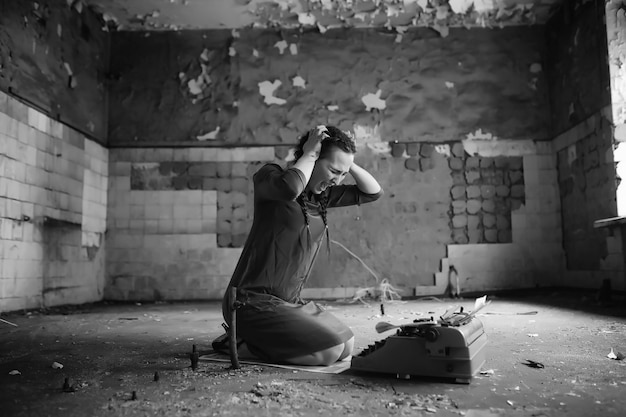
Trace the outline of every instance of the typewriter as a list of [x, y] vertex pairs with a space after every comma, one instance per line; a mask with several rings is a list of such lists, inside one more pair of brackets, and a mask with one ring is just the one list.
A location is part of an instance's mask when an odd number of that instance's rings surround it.
[[382, 322], [377, 324], [376, 329], [380, 333], [391, 328], [397, 328], [396, 334], [375, 342], [352, 358], [351, 369], [357, 371], [395, 374], [397, 378], [409, 379], [413, 376], [453, 379], [456, 383], [470, 383], [472, 378], [478, 373], [485, 361], [485, 349], [487, 338], [481, 322], [474, 316], [477, 310], [464, 314], [462, 306], [457, 313], [456, 308], [447, 310], [438, 320], [431, 319], [419, 319], [405, 325], [395, 326]]

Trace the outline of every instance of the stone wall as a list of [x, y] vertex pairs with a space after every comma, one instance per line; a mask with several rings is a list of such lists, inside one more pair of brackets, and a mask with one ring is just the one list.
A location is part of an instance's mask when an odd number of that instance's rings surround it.
[[[364, 206], [330, 210], [331, 256], [322, 253], [313, 270], [305, 296], [350, 296], [356, 288], [374, 284], [374, 278], [342, 245], [357, 255], [381, 277], [389, 278], [406, 295], [413, 295], [416, 286], [435, 286], [435, 274], [441, 274], [450, 244], [477, 244], [495, 248], [513, 241], [516, 230], [513, 215], [526, 205], [525, 169], [516, 144], [548, 139], [548, 99], [542, 67], [543, 31], [542, 27], [495, 30], [453, 29], [445, 39], [428, 29], [413, 29], [399, 38], [386, 30], [330, 30], [325, 33], [263, 30], [199, 31], [165, 34], [116, 33], [113, 37], [110, 142], [114, 146], [111, 169], [109, 264], [107, 297], [120, 299], [189, 298], [219, 297], [226, 286], [248, 232], [252, 216], [250, 178], [261, 163], [272, 161], [286, 165], [290, 148], [305, 129], [322, 122], [355, 131], [359, 148], [356, 160], [377, 178], [385, 190], [384, 199]], [[505, 151], [496, 155], [480, 154], [463, 149], [466, 138], [503, 140]], [[488, 275], [484, 287], [498, 287], [499, 276]], [[189, 238], [202, 247], [189, 246]], [[173, 221], [165, 217], [176, 210]], [[165, 233], [168, 243], [159, 243]]]
[[445, 39], [430, 29], [410, 29], [398, 43], [396, 33], [375, 29], [329, 30], [322, 35], [317, 31], [223, 30], [149, 34], [130, 32], [114, 33], [112, 37], [110, 116], [110, 141], [112, 146], [213, 146], [294, 144], [298, 135], [313, 124], [324, 122], [346, 129], [356, 127], [366, 132], [376, 129], [375, 141], [414, 141], [441, 142], [459, 140], [478, 129], [502, 138], [544, 140], [549, 138], [549, 113], [547, 89], [542, 64], [545, 53], [543, 27], [516, 27], [494, 31], [490, 29], [452, 29]]
[[169, 299], [219, 299], [225, 290], [240, 254], [251, 222], [249, 172], [261, 162], [275, 161], [274, 148], [258, 148], [210, 149], [205, 148], [113, 149], [110, 156], [109, 210], [107, 240], [107, 283], [104, 294], [107, 299], [152, 300]]
[[593, 288], [599, 288], [603, 279], [610, 279], [614, 288], [623, 288], [624, 263], [621, 248], [621, 238], [607, 229], [594, 229], [594, 221], [615, 217], [617, 212], [615, 168], [612, 143], [613, 128], [610, 121], [612, 108], [606, 107], [603, 111], [596, 114], [554, 139], [554, 148], [558, 158], [558, 173], [564, 235], [563, 242], [566, 259], [566, 270], [563, 285]]
[[[245, 241], [252, 219], [252, 208], [249, 204], [249, 189], [251, 185], [248, 180], [252, 175], [256, 164], [239, 161], [233, 162], [204, 160], [195, 162], [172, 161], [133, 163], [130, 167], [130, 191], [200, 191], [213, 196], [212, 211], [200, 213], [199, 201], [184, 202], [175, 198], [180, 193], [172, 192], [172, 203], [182, 207], [186, 204], [196, 206], [197, 215], [190, 219], [174, 210], [172, 221], [177, 231], [192, 233], [196, 231], [216, 233], [218, 245], [222, 247], [241, 247]], [[146, 212], [135, 213], [132, 219], [157, 220], [162, 213], [158, 207], [146, 208]], [[218, 155], [215, 150], [195, 149], [196, 153], [203, 155]], [[178, 150], [170, 150], [170, 154], [179, 154]], [[156, 154], [162, 154], [166, 151], [160, 150]], [[256, 154], [247, 149], [247, 154]], [[214, 220], [210, 224], [205, 220]], [[194, 210], [190, 206], [189, 211]]]
[[546, 37], [548, 53], [546, 57], [546, 70], [548, 87], [550, 91], [551, 115], [551, 130], [554, 137], [572, 128], [603, 109], [611, 103], [611, 97], [607, 45], [607, 35], [605, 17], [604, 0], [571, 0], [563, 3], [546, 26]]
[[548, 61], [547, 73], [551, 90], [552, 122], [555, 134], [553, 145], [557, 158], [558, 180], [562, 211], [563, 247], [565, 255], [564, 273], [559, 285], [592, 288], [600, 288], [603, 279], [610, 279], [614, 288], [623, 288], [623, 256], [621, 252], [621, 238], [608, 229], [594, 229], [594, 221], [617, 216], [616, 189], [617, 185], [613, 141], [614, 124], [611, 104], [614, 99], [609, 74], [609, 51], [607, 41], [607, 25], [605, 21], [605, 1], [589, 1], [576, 1], [565, 3], [547, 25], [549, 47], [552, 52]]
[[27, 106], [14, 98], [0, 92], [0, 311], [4, 311], [97, 301], [102, 299], [105, 273], [104, 234], [106, 226], [108, 151], [76, 131]]
[[525, 195], [523, 161], [523, 157], [491, 157], [467, 156], [461, 144], [454, 151], [456, 156], [450, 160], [450, 164], [454, 185], [451, 191], [453, 200], [452, 207], [452, 238], [454, 243], [510, 243], [512, 239], [511, 226], [511, 212], [521, 207], [525, 201]]
[[[419, 295], [436, 295], [455, 289], [462, 293], [468, 293], [516, 288], [550, 287], [560, 282], [563, 266], [562, 232], [560, 214], [561, 207], [558, 194], [556, 159], [550, 142], [516, 141], [480, 141], [464, 140], [461, 147], [469, 155], [466, 160], [477, 159], [473, 167], [485, 160], [495, 168], [486, 170], [487, 176], [480, 180], [492, 180], [502, 170], [505, 186], [510, 188], [507, 196], [503, 185], [495, 188], [495, 195], [486, 199], [482, 194], [484, 187], [480, 186], [482, 203], [478, 212], [472, 215], [468, 214], [468, 234], [456, 233], [457, 239], [447, 245], [447, 256], [441, 260], [440, 267], [429, 285], [416, 285], [415, 292]], [[473, 190], [475, 197], [464, 204], [466, 212], [472, 206], [472, 212], [479, 207], [477, 202], [470, 206], [469, 201], [475, 201], [479, 198], [478, 189], [465, 187], [465, 197]], [[502, 210], [495, 217], [496, 224], [492, 226], [493, 216], [490, 204], [485, 205], [485, 201], [493, 201], [497, 211]], [[453, 209], [462, 207], [463, 199], [453, 200]], [[478, 227], [469, 228], [469, 218]], [[452, 159], [456, 167], [460, 163]], [[455, 174], [461, 170], [452, 170]]]
[[82, 1], [68, 2], [64, 0], [39, 0], [35, 1], [3, 1], [0, 5], [0, 90], [20, 99], [52, 118], [63, 123], [104, 144], [107, 138], [106, 123], [107, 90], [106, 81], [107, 75], [109, 37], [102, 16], [97, 14]]
[[[379, 181], [386, 193], [380, 200], [366, 205], [329, 210], [330, 235], [331, 239], [346, 247], [360, 258], [382, 278], [386, 277], [396, 285], [406, 294], [412, 294], [414, 285], [420, 282], [431, 282], [441, 260], [446, 254], [446, 245], [451, 239], [450, 214], [452, 178], [448, 166], [448, 158], [443, 148], [438, 153], [430, 143], [392, 143], [384, 152], [375, 147], [361, 146], [356, 158], [357, 163], [372, 173]], [[308, 287], [317, 288], [341, 287], [354, 288], [375, 285], [375, 279], [354, 257], [338, 244], [332, 243], [330, 259], [324, 250], [320, 252], [319, 259], [312, 272]], [[314, 291], [309, 291], [310, 296], [316, 295]]]
[[[384, 198], [370, 205], [330, 210], [331, 256], [316, 263], [304, 297], [351, 296], [356, 288], [374, 284], [373, 277], [342, 245], [407, 294], [442, 294], [456, 270], [462, 292], [558, 285], [598, 287], [597, 277], [615, 280], [622, 269], [619, 239], [594, 230], [591, 221], [614, 213], [614, 175], [610, 139], [613, 132], [605, 108], [610, 101], [602, 2], [581, 0], [564, 5], [546, 27], [509, 27], [501, 30], [452, 28], [446, 36], [426, 28], [412, 28], [401, 35], [386, 29], [276, 30], [251, 29], [147, 33], [117, 32], [112, 35], [112, 63], [107, 71], [108, 35], [97, 30], [103, 22], [90, 10], [58, 0], [33, 3], [3, 3], [0, 15], [0, 87], [77, 129], [73, 130], [2, 94], [3, 141], [0, 210], [2, 249], [0, 310], [96, 300], [103, 295], [109, 299], [139, 300], [220, 298], [235, 266], [252, 220], [250, 176], [265, 162], [287, 163], [291, 146], [305, 129], [322, 122], [355, 131], [359, 150], [356, 161], [375, 175], [385, 190]], [[108, 151], [79, 134], [79, 130], [104, 143], [108, 131], [112, 151], [108, 166]], [[611, 37], [621, 55], [620, 34]], [[107, 250], [106, 279], [104, 270], [104, 246]], [[107, 170], [111, 172], [107, 201]]]
[[[381, 277], [389, 278], [404, 294], [441, 294], [447, 286], [450, 265], [454, 265], [461, 276], [461, 291], [475, 291], [552, 285], [558, 281], [563, 267], [562, 240], [555, 156], [548, 142], [501, 141], [496, 148], [489, 141], [465, 141], [442, 144], [418, 143], [390, 143], [387, 147], [361, 144], [356, 160], [378, 178], [386, 192], [382, 200], [367, 205], [329, 210], [331, 253], [321, 252], [304, 293], [306, 297], [351, 297], [357, 288], [373, 285], [376, 279], [345, 248], [354, 253]], [[251, 175], [265, 162], [284, 164], [282, 147], [224, 149], [174, 148], [115, 149], [111, 151], [108, 232], [107, 236], [108, 262], [106, 297], [110, 299], [161, 299], [220, 298], [226, 288], [251, 224]]]

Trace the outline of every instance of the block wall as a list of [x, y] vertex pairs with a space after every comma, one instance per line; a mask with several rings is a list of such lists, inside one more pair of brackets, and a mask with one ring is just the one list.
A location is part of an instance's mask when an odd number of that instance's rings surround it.
[[613, 128], [611, 120], [611, 107], [609, 106], [554, 139], [554, 147], [558, 160], [558, 174], [564, 234], [563, 242], [566, 258], [566, 272], [561, 285], [599, 289], [604, 279], [610, 279], [613, 288], [624, 288], [624, 266], [620, 232], [604, 228], [600, 229], [594, 228], [594, 221], [617, 216], [616, 185], [615, 166], [613, 148]]
[[[481, 149], [486, 144], [497, 147], [490, 141], [457, 141], [445, 143], [390, 142], [387, 152], [372, 144], [357, 154], [357, 160], [378, 178], [386, 192], [383, 199], [371, 205], [329, 211], [331, 237], [349, 248], [382, 277], [388, 278], [405, 295], [423, 294], [443, 294], [450, 263], [455, 262], [463, 277], [461, 290], [517, 288], [519, 274], [524, 273], [527, 280], [536, 280], [534, 274], [545, 275], [560, 268], [558, 204], [555, 182], [555, 165], [538, 152], [550, 153], [550, 144], [521, 141], [502, 141], [496, 149]], [[343, 297], [347, 294], [354, 294], [354, 288], [375, 285], [375, 280], [357, 260], [337, 245], [331, 245], [332, 253], [328, 260], [323, 252], [313, 270], [307, 293], [323, 297]], [[524, 255], [517, 249], [518, 256], [542, 258], [531, 267], [518, 261], [516, 271], [508, 277], [502, 273], [512, 266], [503, 257], [504, 249], [515, 240], [529, 242], [524, 248]], [[550, 245], [543, 241], [545, 233], [538, 230], [542, 223], [551, 229]], [[541, 191], [528, 190], [527, 180], [533, 187], [538, 185], [539, 177], [543, 182]], [[542, 170], [540, 174], [525, 174], [527, 170]], [[548, 249], [554, 259], [540, 255]], [[472, 252], [473, 248], [482, 248], [480, 253]], [[551, 217], [546, 220], [547, 210]]]
[[[250, 228], [253, 214], [253, 197], [252, 176], [265, 162], [275, 162], [285, 166], [290, 147], [269, 147], [217, 149], [198, 148], [111, 149], [108, 233], [108, 265], [106, 297], [110, 299], [161, 299], [220, 298], [231, 276]], [[429, 280], [445, 252], [445, 244], [450, 240], [449, 217], [451, 179], [446, 156], [435, 151], [432, 144], [423, 144], [420, 156], [420, 144], [407, 145], [408, 152], [394, 156], [388, 142], [358, 146], [357, 162], [371, 172], [381, 183], [386, 192], [383, 199], [369, 205], [328, 210], [331, 238], [356, 253], [370, 266], [391, 277], [411, 295], [415, 280]], [[333, 244], [330, 259], [323, 250], [314, 268], [304, 295], [308, 297], [324, 297], [340, 293], [352, 296], [356, 288], [369, 284], [370, 276], [364, 275], [363, 266], [339, 246]], [[394, 247], [395, 257], [388, 256], [394, 241], [407, 243]]]
[[[555, 154], [548, 142], [516, 141], [464, 141], [442, 143], [369, 143], [360, 145], [356, 160], [379, 180], [385, 191], [384, 198], [372, 204], [329, 210], [331, 254], [321, 251], [303, 295], [310, 298], [351, 297], [357, 289], [375, 284], [374, 278], [342, 245], [358, 256], [382, 278], [388, 278], [405, 295], [430, 293], [441, 294], [446, 289], [450, 265], [454, 265], [460, 276], [461, 292], [553, 285], [558, 280], [563, 267], [562, 234]], [[223, 294], [239, 257], [252, 220], [252, 174], [265, 162], [276, 162], [286, 166], [284, 147], [258, 147], [222, 149], [193, 148], [111, 149], [107, 246], [108, 264], [105, 298], [125, 300], [193, 299], [219, 299]]]
[[[478, 168], [483, 160], [494, 168], [486, 171], [485, 182], [491, 181], [496, 173], [497, 182], [501, 182], [499, 196], [496, 185], [492, 201], [502, 212], [494, 215], [496, 225], [492, 225], [491, 203], [486, 211], [483, 203], [474, 223], [483, 226], [456, 234], [454, 241], [447, 246], [446, 256], [441, 259], [440, 270], [436, 272], [430, 285], [418, 285], [415, 290], [417, 295], [441, 294], [449, 290], [457, 290], [461, 293], [520, 288], [531, 288], [554, 285], [559, 281], [564, 263], [561, 241], [562, 233], [556, 164], [556, 159], [550, 142], [477, 141], [466, 140], [462, 144], [468, 159]], [[468, 204], [460, 204], [462, 194], [453, 188], [453, 210], [462, 206], [467, 210]], [[500, 180], [499, 167], [504, 167], [502, 176], [509, 180]], [[452, 174], [457, 176], [460, 170], [455, 169]], [[450, 163], [461, 164], [452, 159]], [[467, 198], [467, 187], [463, 198]], [[510, 188], [507, 193], [504, 186]]]
[[[548, 87], [546, 83], [544, 27], [534, 26], [495, 30], [453, 28], [445, 38], [427, 28], [410, 29], [400, 37], [383, 29], [308, 31], [261, 29], [198, 31], [163, 33], [116, 32], [112, 34], [109, 140], [117, 159], [111, 163], [122, 188], [110, 193], [110, 244], [119, 245], [114, 236], [127, 236], [137, 245], [142, 235], [156, 247], [147, 254], [159, 254], [154, 271], [146, 264], [132, 266], [124, 259], [126, 247], [112, 248], [107, 295], [115, 299], [168, 297], [185, 298], [221, 295], [250, 227], [250, 177], [259, 164], [272, 159], [284, 162], [286, 152], [311, 125], [326, 123], [354, 131], [359, 145], [356, 161], [370, 171], [386, 190], [383, 198], [373, 204], [329, 211], [332, 243], [329, 259], [323, 251], [312, 271], [305, 296], [351, 293], [356, 288], [374, 284], [372, 275], [340, 243], [359, 256], [365, 263], [410, 296], [417, 285], [432, 285], [451, 244], [506, 244], [514, 242], [514, 215], [528, 202], [522, 154], [477, 154], [458, 147], [465, 138], [487, 135], [497, 143], [504, 137], [519, 143], [550, 139]], [[199, 273], [182, 256], [191, 250], [183, 244], [176, 253], [151, 238], [156, 234], [171, 233], [182, 242], [187, 236], [200, 235], [214, 243], [213, 251], [228, 260], [230, 267], [219, 271], [207, 260]], [[171, 221], [153, 218], [177, 208], [156, 208], [140, 196], [162, 196], [162, 206], [185, 196], [201, 201], [215, 193], [214, 220], [203, 214], [209, 207], [181, 208]], [[218, 157], [234, 152], [250, 152], [248, 160]], [[167, 265], [176, 265], [177, 278], [167, 274]], [[257, 156], [268, 148], [267, 158]], [[537, 154], [534, 148], [523, 155]], [[202, 292], [189, 290], [200, 285]], [[205, 277], [205, 284], [193, 281]]]
[[109, 151], [70, 128], [25, 105], [14, 98], [0, 92], [0, 311], [89, 302], [101, 299], [104, 285], [104, 235], [106, 224], [108, 161]]
[[108, 250], [106, 298], [120, 300], [201, 299], [218, 299], [222, 297], [240, 254], [252, 220], [252, 207], [251, 176], [261, 163], [276, 160], [274, 147], [213, 149], [201, 148], [165, 148], [111, 149], [107, 245]]
[[322, 296], [348, 294], [352, 296], [355, 288], [375, 285], [375, 279], [360, 262], [339, 245], [343, 245], [377, 273], [380, 279], [387, 278], [406, 295], [412, 295], [416, 282], [430, 283], [442, 257], [446, 257], [446, 244], [451, 242], [450, 213], [452, 180], [448, 163], [449, 144], [415, 143], [392, 142], [383, 144], [370, 143], [359, 148], [355, 160], [376, 177], [384, 190], [384, 195], [378, 201], [360, 206], [332, 209], [327, 212], [331, 239], [340, 244], [332, 243], [330, 258], [323, 247], [309, 281], [307, 294]]
[[449, 162], [454, 185], [451, 190], [452, 200], [452, 239], [454, 243], [508, 243], [512, 242], [511, 221], [511, 212], [520, 208], [525, 203], [525, 193], [523, 163], [523, 157], [490, 157], [468, 156], [461, 143], [453, 148], [454, 156]]

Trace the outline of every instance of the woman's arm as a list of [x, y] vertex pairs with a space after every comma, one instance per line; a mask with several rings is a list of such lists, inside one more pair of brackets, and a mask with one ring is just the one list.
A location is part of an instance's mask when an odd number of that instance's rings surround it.
[[354, 179], [357, 186], [360, 191], [366, 194], [376, 194], [380, 192], [382, 188], [374, 177], [367, 171], [363, 168], [359, 166], [355, 163], [353, 163], [349, 171]]
[[341, 207], [355, 205], [360, 205], [378, 200], [383, 194], [383, 189], [372, 175], [360, 166], [353, 164], [349, 171], [353, 177], [356, 184], [348, 185], [339, 185], [330, 187], [327, 191], [328, 195], [328, 207]]
[[293, 164], [291, 168], [295, 168], [299, 170], [304, 174], [305, 181], [305, 187], [309, 181], [316, 162], [319, 157], [321, 149], [321, 143], [328, 135], [326, 127], [321, 125], [310, 130], [308, 134], [308, 138], [303, 147], [303, 155]]
[[289, 168], [283, 171], [277, 164], [268, 164], [259, 170], [254, 176], [255, 194], [255, 198], [270, 200], [295, 200], [305, 188], [311, 176], [312, 172], [321, 150], [321, 141], [328, 136], [325, 126], [319, 126], [310, 131], [307, 139], [303, 146], [303, 155]]

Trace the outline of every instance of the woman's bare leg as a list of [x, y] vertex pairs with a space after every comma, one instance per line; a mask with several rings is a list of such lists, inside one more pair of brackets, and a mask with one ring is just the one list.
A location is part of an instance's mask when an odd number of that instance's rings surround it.
[[344, 345], [344, 350], [340, 356], [338, 360], [345, 360], [351, 357], [354, 347], [354, 336], [348, 340]]
[[286, 359], [285, 362], [296, 365], [315, 366], [327, 366], [334, 363], [339, 359], [346, 349], [346, 343], [342, 343], [333, 347], [302, 356]]

